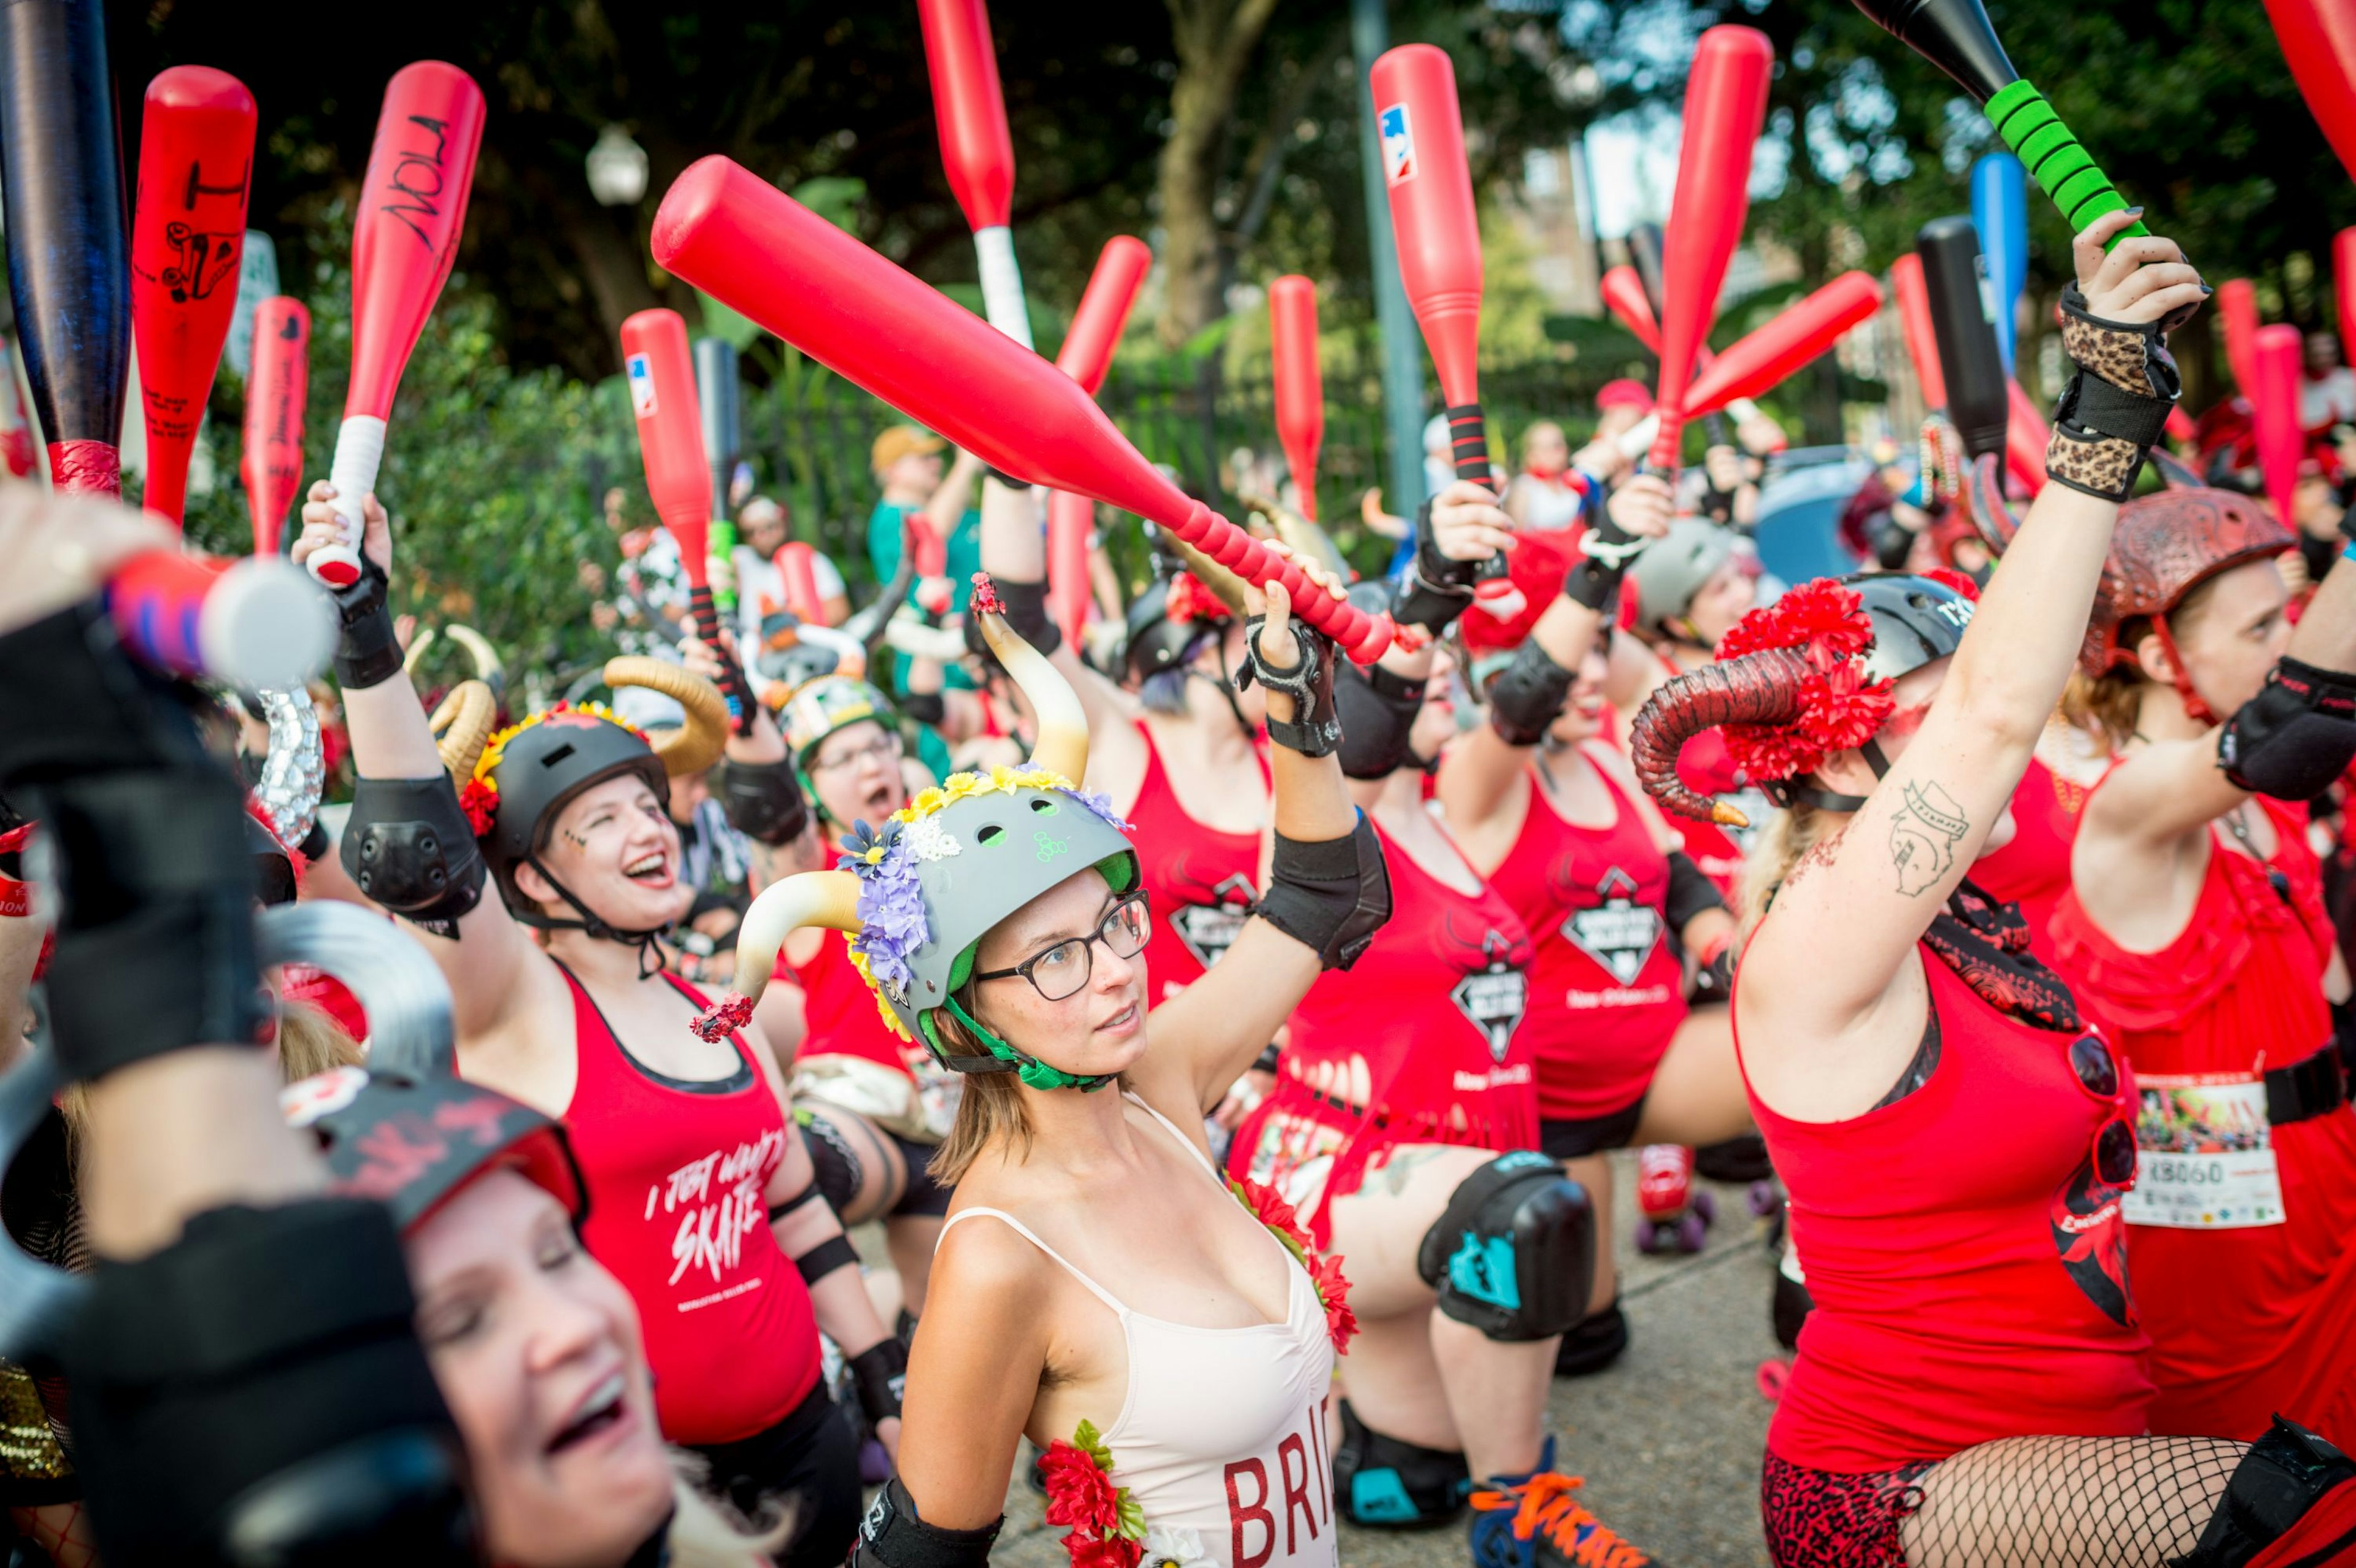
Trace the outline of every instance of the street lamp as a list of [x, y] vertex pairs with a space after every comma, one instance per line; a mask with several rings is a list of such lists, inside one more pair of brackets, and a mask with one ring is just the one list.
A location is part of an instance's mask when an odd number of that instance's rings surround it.
[[618, 123], [608, 123], [603, 128], [586, 158], [587, 179], [595, 200], [610, 208], [637, 205], [647, 192], [649, 163], [648, 155]]

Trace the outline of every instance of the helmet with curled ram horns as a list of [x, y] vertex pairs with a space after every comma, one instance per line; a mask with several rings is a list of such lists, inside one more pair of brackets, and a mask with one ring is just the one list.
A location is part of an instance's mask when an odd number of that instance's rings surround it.
[[[885, 1020], [903, 1037], [921, 1039], [945, 1066], [964, 1072], [1015, 1072], [1031, 1087], [1096, 1089], [1111, 1078], [1073, 1075], [1028, 1055], [986, 1029], [958, 996], [972, 976], [979, 943], [990, 930], [1029, 901], [1074, 876], [1094, 869], [1119, 893], [1139, 887], [1141, 869], [1127, 827], [1103, 797], [1078, 787], [1087, 759], [1087, 719], [1076, 692], [1048, 661], [1013, 631], [986, 578], [979, 577], [969, 606], [992, 653], [1021, 688], [1037, 716], [1037, 741], [1027, 766], [957, 773], [917, 796], [877, 828], [861, 821], [843, 837], [838, 869], [796, 874], [763, 891], [742, 919], [733, 990], [697, 1021], [698, 1032], [713, 1039], [750, 1019], [788, 935], [801, 926], [829, 927], [851, 933], [850, 959], [873, 990]], [[945, 1010], [988, 1054], [952, 1051], [939, 1026]]]
[[1968, 578], [1944, 571], [1929, 574], [1865, 574], [1805, 582], [1742, 619], [1722, 640], [1717, 662], [1675, 677], [1655, 690], [1633, 721], [1630, 751], [1639, 779], [1662, 805], [1687, 816], [1736, 827], [1749, 823], [1737, 808], [1698, 795], [1679, 779], [1676, 762], [1686, 741], [1708, 728], [1722, 727], [1730, 753], [1747, 776], [1782, 806], [1809, 796], [1797, 783], [1836, 752], [1869, 745], [1892, 710], [1891, 687], [1897, 677], [1954, 653], [1971, 620], [1977, 590]]

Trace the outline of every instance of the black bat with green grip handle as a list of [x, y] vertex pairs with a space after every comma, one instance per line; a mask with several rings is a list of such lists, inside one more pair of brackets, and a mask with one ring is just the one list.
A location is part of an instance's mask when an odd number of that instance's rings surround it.
[[[1995, 128], [2077, 232], [2099, 217], [2128, 205], [2035, 87], [2022, 79], [2008, 59], [1980, 0], [1854, 0], [1862, 12], [1955, 81], [1980, 104]], [[2110, 240], [2150, 233], [2138, 220]]]

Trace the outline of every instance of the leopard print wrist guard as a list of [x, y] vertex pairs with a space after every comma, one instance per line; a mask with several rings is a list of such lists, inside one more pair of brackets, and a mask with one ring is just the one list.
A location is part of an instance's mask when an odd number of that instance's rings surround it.
[[2090, 315], [2082, 292], [2071, 284], [2062, 294], [2062, 324], [2064, 347], [2078, 368], [2061, 397], [2046, 456], [2048, 478], [2104, 499], [2122, 502], [2131, 496], [2147, 451], [2159, 437], [2180, 390], [2178, 371], [2158, 324], [2115, 323]]

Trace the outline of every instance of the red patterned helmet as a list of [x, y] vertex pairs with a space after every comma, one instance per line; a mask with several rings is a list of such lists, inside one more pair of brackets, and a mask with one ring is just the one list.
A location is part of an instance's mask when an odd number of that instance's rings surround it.
[[2167, 488], [2122, 506], [2080, 656], [2080, 668], [2091, 677], [2135, 662], [2135, 649], [2120, 645], [2120, 628], [2135, 618], [2150, 617], [2165, 637], [2165, 618], [2196, 586], [2233, 567], [2288, 551], [2296, 542], [2293, 533], [2254, 499], [2219, 488]]

